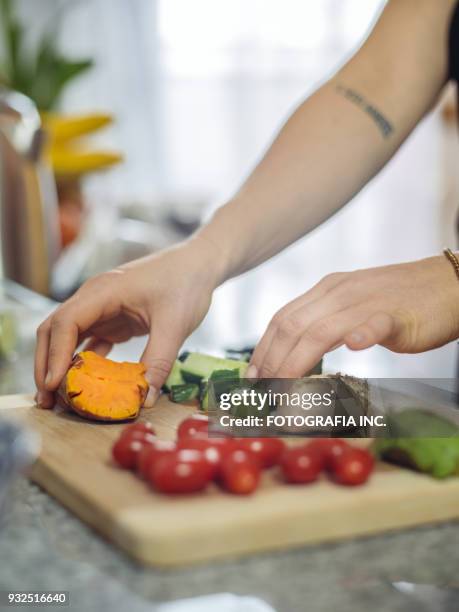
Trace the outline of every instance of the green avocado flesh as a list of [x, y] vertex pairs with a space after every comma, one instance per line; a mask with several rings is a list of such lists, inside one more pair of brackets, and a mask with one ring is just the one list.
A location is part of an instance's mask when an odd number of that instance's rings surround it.
[[389, 422], [391, 434], [398, 436], [389, 439], [383, 438], [375, 441], [374, 448], [377, 454], [381, 459], [420, 471], [439, 479], [454, 475], [459, 475], [459, 428], [453, 423], [444, 418], [423, 410], [415, 409], [407, 409], [389, 418]]

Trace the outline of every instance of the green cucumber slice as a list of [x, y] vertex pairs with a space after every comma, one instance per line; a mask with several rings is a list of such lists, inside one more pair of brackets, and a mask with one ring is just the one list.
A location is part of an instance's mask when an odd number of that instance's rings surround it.
[[163, 389], [167, 392], [171, 391], [172, 386], [184, 384], [185, 382], [182, 376], [181, 370], [182, 364], [179, 360], [176, 360], [173, 365], [168, 377], [163, 386]]
[[226, 358], [240, 361], [244, 361], [249, 362], [254, 351], [254, 347], [252, 346], [243, 347], [238, 349], [229, 348], [225, 350], [225, 354]]
[[203, 380], [208, 380], [215, 370], [238, 370], [240, 378], [244, 375], [248, 366], [247, 362], [216, 357], [199, 353], [190, 353], [181, 365], [181, 371], [183, 379], [187, 382], [194, 383], [198, 383]]
[[200, 384], [200, 409], [207, 412], [209, 408], [209, 383], [213, 384], [213, 395], [219, 397], [221, 393], [227, 393], [233, 391], [235, 387], [239, 387], [241, 382], [239, 374], [239, 368], [228, 370], [214, 370], [210, 376], [208, 381], [203, 380]]
[[185, 403], [197, 399], [199, 395], [200, 390], [199, 385], [195, 384], [180, 384], [178, 385], [173, 385], [170, 390], [170, 400], [175, 403]]

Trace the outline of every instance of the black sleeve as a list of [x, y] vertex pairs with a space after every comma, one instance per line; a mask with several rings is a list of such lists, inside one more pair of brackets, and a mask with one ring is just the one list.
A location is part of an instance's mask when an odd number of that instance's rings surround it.
[[458, 2], [454, 11], [451, 23], [449, 35], [449, 77], [459, 82], [459, 2]]

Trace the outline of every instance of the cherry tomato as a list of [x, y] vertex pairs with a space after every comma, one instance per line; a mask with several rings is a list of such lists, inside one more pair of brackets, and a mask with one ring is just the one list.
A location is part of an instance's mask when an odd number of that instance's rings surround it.
[[234, 442], [237, 447], [250, 452], [257, 458], [262, 468], [269, 468], [277, 464], [282, 454], [285, 449], [285, 445], [283, 441], [277, 438], [242, 438]]
[[337, 459], [335, 459], [333, 466], [333, 476], [335, 481], [340, 484], [350, 486], [356, 486], [365, 483], [368, 479], [374, 468], [374, 457], [368, 450], [357, 448], [349, 448]]
[[311, 451], [306, 447], [302, 446], [287, 449], [283, 454], [280, 460], [280, 464], [283, 475], [287, 482], [300, 484], [313, 482], [318, 478], [323, 466], [323, 462], [321, 457], [317, 452]]
[[131, 435], [135, 432], [155, 434], [153, 427], [150, 422], [139, 422], [128, 426], [123, 429], [120, 436]]
[[177, 450], [177, 446], [175, 442], [156, 439], [146, 446], [145, 444], [136, 457], [136, 472], [143, 478], [148, 479], [153, 465], [158, 459], [166, 454], [171, 453]]
[[316, 438], [307, 444], [306, 448], [310, 451], [318, 454], [322, 459], [326, 469], [332, 470], [334, 461], [342, 455], [344, 451], [350, 448], [349, 444], [343, 440], [338, 438]]
[[224, 459], [221, 466], [221, 485], [229, 492], [240, 495], [247, 495], [252, 493], [257, 487], [259, 483], [261, 474], [261, 470], [259, 462], [251, 453], [241, 449], [237, 449], [230, 452]]
[[212, 471], [202, 452], [195, 450], [179, 450], [162, 456], [154, 463], [150, 475], [150, 482], [157, 490], [163, 493], [173, 494], [184, 493], [192, 493], [200, 491], [205, 488], [212, 478]]
[[192, 438], [182, 438], [178, 440], [177, 445], [180, 449], [198, 450], [203, 452], [206, 460], [213, 469], [213, 475], [216, 476], [219, 474], [220, 468], [224, 459], [233, 448], [234, 442], [231, 438], [210, 438], [205, 434], [197, 432]]
[[133, 432], [129, 435], [122, 435], [117, 441], [112, 448], [112, 455], [115, 461], [122, 467], [126, 469], [132, 469], [135, 467], [138, 454], [144, 446], [152, 443], [156, 440], [155, 436], [152, 434], [136, 431], [138, 432]]
[[182, 438], [192, 437], [199, 433], [203, 433], [208, 434], [208, 422], [209, 420], [207, 415], [196, 414], [191, 417], [187, 418], [181, 422], [178, 428], [177, 434], [179, 439]]

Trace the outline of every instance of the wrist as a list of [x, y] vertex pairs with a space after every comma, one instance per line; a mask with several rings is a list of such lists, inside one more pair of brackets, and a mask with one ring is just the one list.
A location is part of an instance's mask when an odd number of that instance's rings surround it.
[[206, 285], [213, 291], [227, 279], [227, 275], [228, 263], [225, 248], [218, 239], [206, 231], [207, 227], [203, 227], [196, 233], [184, 242], [181, 246], [185, 250], [187, 259], [194, 267], [201, 272]]
[[216, 287], [240, 273], [238, 262], [244, 258], [243, 251], [243, 230], [238, 232], [237, 225], [238, 221], [233, 213], [233, 203], [232, 201], [216, 210], [209, 222], [201, 227], [191, 238], [188, 242], [189, 246], [204, 255], [211, 276]]
[[447, 298], [453, 330], [453, 333], [451, 339], [454, 340], [459, 338], [459, 253], [450, 251], [449, 249], [444, 249], [443, 254], [437, 258], [439, 260], [444, 272], [444, 287]]

